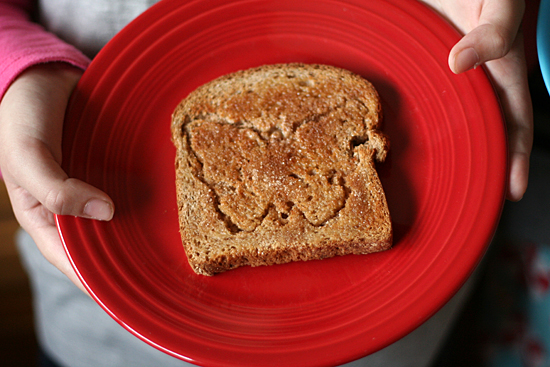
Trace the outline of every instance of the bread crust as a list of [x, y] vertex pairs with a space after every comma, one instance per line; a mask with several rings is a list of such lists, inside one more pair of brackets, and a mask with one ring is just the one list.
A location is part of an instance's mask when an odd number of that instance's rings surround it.
[[390, 249], [392, 242], [392, 224], [384, 192], [376, 171], [375, 162], [385, 160], [389, 147], [389, 139], [380, 131], [381, 107], [378, 95], [371, 83], [349, 71], [325, 65], [293, 63], [261, 66], [223, 76], [196, 89], [177, 106], [172, 117], [172, 140], [176, 148], [176, 186], [180, 229], [182, 240], [190, 265], [197, 274], [211, 275], [245, 265], [256, 266], [320, 259], [349, 254], [366, 254]]

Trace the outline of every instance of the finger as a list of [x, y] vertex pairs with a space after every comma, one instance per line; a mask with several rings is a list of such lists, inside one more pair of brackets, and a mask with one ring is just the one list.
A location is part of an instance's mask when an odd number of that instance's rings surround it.
[[80, 280], [69, 260], [62, 244], [56, 227], [48, 227], [46, 228], [33, 228], [29, 233], [35, 242], [41, 252], [47, 260], [64, 274], [80, 289], [84, 292], [88, 293], [86, 289]]
[[74, 284], [87, 293], [85, 288], [78, 277], [69, 260], [66, 254], [60, 239], [54, 218], [53, 213], [45, 208], [31, 195], [24, 189], [12, 183], [9, 178], [5, 182], [8, 190], [14, 213], [19, 223], [33, 239], [38, 248], [45, 258], [69, 278]]
[[498, 59], [504, 56], [510, 51], [519, 29], [523, 15], [525, 4], [521, 1], [489, 1], [482, 7], [478, 22], [452, 49], [449, 55], [449, 66], [454, 73], [460, 73], [476, 67], [488, 61]]
[[532, 104], [529, 89], [527, 75], [527, 68], [523, 54], [523, 39], [520, 33], [510, 51], [504, 58], [488, 62], [486, 70], [493, 83], [500, 100], [507, 126], [509, 149], [509, 167], [507, 199], [517, 201], [522, 198], [527, 188], [529, 169], [529, 159], [533, 143], [533, 136], [534, 132]]
[[518, 152], [512, 152], [510, 156], [510, 168], [508, 187], [506, 198], [511, 201], [520, 201], [523, 197], [527, 189], [528, 183], [529, 161], [529, 154]]
[[52, 213], [63, 215], [69, 215], [106, 221], [112, 219], [114, 212], [114, 204], [108, 195], [102, 191], [82, 181], [73, 178], [69, 178], [59, 165], [47, 147], [41, 141], [31, 141], [26, 144], [26, 149], [19, 149], [13, 153], [10, 159], [8, 171], [11, 177], [17, 177], [17, 184], [24, 188]]

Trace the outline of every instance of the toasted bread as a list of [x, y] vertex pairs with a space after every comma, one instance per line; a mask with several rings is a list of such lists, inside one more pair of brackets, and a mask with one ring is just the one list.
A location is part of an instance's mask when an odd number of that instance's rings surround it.
[[371, 253], [389, 249], [392, 243], [392, 226], [385, 195], [375, 167], [375, 160], [384, 161], [389, 148], [389, 140], [380, 130], [381, 106], [376, 89], [368, 81], [346, 70], [324, 65], [296, 64], [275, 64], [241, 71], [223, 76], [196, 89], [177, 106], [172, 117], [172, 139], [176, 149], [176, 186], [181, 238], [191, 267], [198, 274], [211, 275], [245, 265], [258, 266], [327, 258], [339, 255]]

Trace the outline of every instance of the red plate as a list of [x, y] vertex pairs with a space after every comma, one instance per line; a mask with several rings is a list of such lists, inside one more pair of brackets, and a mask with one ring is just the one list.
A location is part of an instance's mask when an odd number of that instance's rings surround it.
[[[71, 217], [58, 217], [59, 230], [71, 263], [91, 295], [113, 318], [142, 340], [176, 357], [205, 366], [256, 365], [310, 366], [339, 364], [373, 353], [408, 333], [437, 311], [460, 287], [478, 263], [496, 228], [503, 202], [507, 161], [505, 130], [499, 105], [489, 81], [481, 68], [456, 77], [447, 68], [448, 51], [460, 37], [448, 24], [418, 1], [405, 0], [351, 1], [336, 0], [228, 1], [169, 1], [159, 2], [118, 34], [89, 66], [77, 88], [68, 112], [64, 142], [64, 166], [71, 176], [82, 179], [106, 191], [116, 203], [116, 217], [108, 224]], [[189, 267], [179, 238], [174, 183], [174, 149], [170, 140], [170, 115], [177, 104], [194, 88], [222, 74], [257, 65], [284, 62], [324, 63], [346, 68], [367, 77], [380, 91], [385, 117], [384, 129], [393, 144], [388, 160], [378, 168], [386, 192], [395, 229], [395, 248], [383, 253], [256, 268], [244, 267], [212, 277], [196, 276]]]

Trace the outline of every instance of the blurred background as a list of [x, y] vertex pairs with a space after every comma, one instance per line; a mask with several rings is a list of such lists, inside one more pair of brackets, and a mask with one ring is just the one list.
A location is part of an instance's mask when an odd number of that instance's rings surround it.
[[14, 234], [18, 228], [18, 224], [12, 212], [4, 182], [0, 180], [0, 357], [2, 365], [8, 367], [17, 367], [36, 366], [37, 354], [37, 344], [34, 332], [31, 297], [30, 289], [27, 277], [20, 262], [14, 241]]

